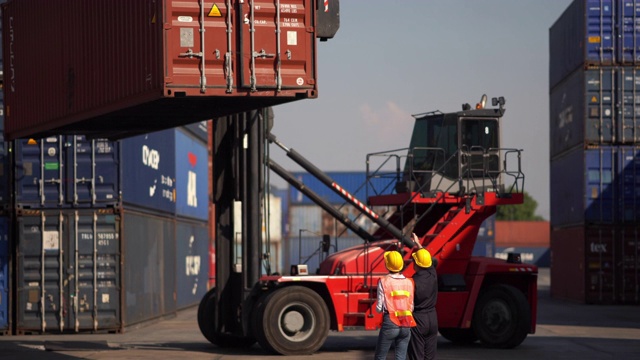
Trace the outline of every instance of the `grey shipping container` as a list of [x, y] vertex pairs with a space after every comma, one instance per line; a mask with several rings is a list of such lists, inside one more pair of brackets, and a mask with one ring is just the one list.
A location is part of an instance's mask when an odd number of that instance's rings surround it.
[[153, 215], [134, 212], [125, 209], [122, 213], [122, 224], [124, 263], [124, 270], [123, 289], [125, 302], [124, 311], [124, 322], [126, 326], [158, 318], [170, 314], [174, 314], [176, 310], [176, 254], [175, 239], [176, 227], [175, 218], [158, 215]]
[[208, 222], [193, 222], [181, 220], [177, 220], [176, 227], [175, 251], [176, 257], [176, 304], [178, 309], [185, 308], [199, 303], [208, 290], [207, 285], [209, 274], [209, 245]]
[[566, 228], [554, 228], [551, 233], [551, 296], [555, 298], [593, 304], [640, 304], [640, 239], [637, 225], [592, 225]]
[[10, 278], [11, 280], [9, 261], [10, 257], [10, 246], [9, 237], [10, 225], [8, 216], [0, 216], [0, 334], [7, 334], [11, 331], [9, 318], [10, 300]]
[[640, 64], [640, 30], [637, 26], [637, 20], [640, 16], [640, 5], [637, 0], [575, 0], [565, 11], [552, 26], [549, 31], [550, 57], [549, 69], [550, 73], [550, 88], [553, 88], [572, 72], [580, 68], [605, 66], [609, 65], [624, 66], [635, 66]]
[[117, 206], [120, 202], [119, 143], [103, 139], [88, 139], [84, 136], [76, 135], [74, 136], [53, 136], [38, 140], [32, 139], [19, 139], [14, 142], [14, 161], [15, 203], [17, 208], [32, 209], [59, 208], [75, 208], [79, 207], [92, 208]]
[[640, 70], [630, 67], [608, 67], [592, 70], [577, 71], [550, 92], [550, 155], [552, 159], [573, 148], [579, 146], [585, 147], [589, 145], [615, 145], [634, 144], [640, 141], [640, 99], [636, 94], [640, 88]]
[[105, 210], [31, 210], [17, 217], [16, 306], [16, 330], [17, 334], [61, 332], [106, 331], [120, 331], [123, 325], [121, 315], [121, 275], [120, 220], [117, 216]]

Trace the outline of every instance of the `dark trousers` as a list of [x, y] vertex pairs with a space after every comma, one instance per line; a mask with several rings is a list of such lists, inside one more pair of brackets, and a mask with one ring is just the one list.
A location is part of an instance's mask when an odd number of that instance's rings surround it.
[[425, 312], [420, 311], [412, 313], [417, 324], [416, 327], [411, 328], [411, 337], [408, 352], [408, 358], [411, 360], [429, 360], [436, 359], [437, 339], [438, 331], [437, 318], [437, 314], [435, 310], [431, 311]]

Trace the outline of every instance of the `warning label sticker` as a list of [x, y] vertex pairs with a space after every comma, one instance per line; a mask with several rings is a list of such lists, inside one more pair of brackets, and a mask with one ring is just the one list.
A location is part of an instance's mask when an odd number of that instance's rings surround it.
[[221, 17], [222, 15], [218, 6], [214, 3], [211, 9], [208, 14], [209, 17]]

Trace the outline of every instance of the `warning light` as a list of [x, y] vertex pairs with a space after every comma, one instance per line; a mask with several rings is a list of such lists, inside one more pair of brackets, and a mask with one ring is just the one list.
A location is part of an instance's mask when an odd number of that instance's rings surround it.
[[29, 145], [37, 145], [37, 141], [35, 139], [31, 138], [27, 141], [28, 146]]

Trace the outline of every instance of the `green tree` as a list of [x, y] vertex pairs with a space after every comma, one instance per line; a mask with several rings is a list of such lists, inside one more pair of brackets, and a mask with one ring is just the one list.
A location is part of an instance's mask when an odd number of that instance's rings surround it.
[[516, 205], [506, 205], [497, 207], [496, 220], [503, 221], [543, 221], [544, 219], [540, 216], [535, 214], [538, 203], [526, 192], [524, 192], [524, 199], [522, 204]]

